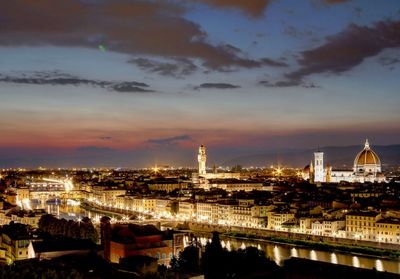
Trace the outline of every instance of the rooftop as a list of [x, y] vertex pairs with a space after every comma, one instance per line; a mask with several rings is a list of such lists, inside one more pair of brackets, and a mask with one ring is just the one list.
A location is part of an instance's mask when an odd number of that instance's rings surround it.
[[58, 240], [44, 241], [32, 242], [33, 247], [36, 253], [63, 251], [86, 250], [89, 250], [95, 248], [96, 246], [92, 241], [88, 240], [79, 239], [75, 240], [69, 239], [65, 239], [67, 240]]
[[380, 214], [379, 212], [371, 211], [352, 211], [354, 212], [350, 212], [346, 215], [357, 216], [374, 217], [378, 216]]
[[384, 218], [376, 222], [378, 223], [391, 224], [395, 224], [400, 225], [400, 218], [389, 217], [385, 218]]

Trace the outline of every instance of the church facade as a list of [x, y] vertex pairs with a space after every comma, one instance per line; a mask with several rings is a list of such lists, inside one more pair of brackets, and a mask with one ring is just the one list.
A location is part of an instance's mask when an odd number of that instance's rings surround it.
[[329, 183], [350, 182], [358, 182], [362, 183], [367, 182], [386, 182], [386, 178], [382, 172], [381, 166], [381, 162], [377, 154], [370, 147], [368, 140], [366, 140], [364, 147], [356, 156], [354, 160], [353, 169], [347, 170], [334, 169], [331, 167], [324, 167], [324, 153], [318, 150], [319, 151], [314, 152], [314, 161], [311, 161], [310, 165], [303, 170], [303, 178], [313, 183], [320, 183], [324, 182]]

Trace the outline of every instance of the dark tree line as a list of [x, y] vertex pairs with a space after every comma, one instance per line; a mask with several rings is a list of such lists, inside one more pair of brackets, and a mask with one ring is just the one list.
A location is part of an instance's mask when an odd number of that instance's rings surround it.
[[39, 229], [44, 232], [56, 237], [63, 237], [75, 239], [89, 239], [96, 243], [98, 239], [98, 234], [92, 223], [90, 219], [86, 217], [79, 221], [75, 221], [63, 219], [58, 219], [52, 215], [48, 214], [47, 215], [43, 215], [39, 221]]
[[193, 272], [198, 273], [204, 273], [205, 278], [242, 278], [247, 277], [250, 275], [258, 278], [272, 276], [271, 278], [279, 274], [280, 268], [271, 260], [266, 258], [264, 252], [254, 247], [230, 251], [222, 247], [220, 241], [218, 233], [214, 233], [211, 243], [207, 244], [204, 251], [202, 253], [198, 244], [194, 243], [183, 250], [180, 254], [179, 258], [174, 258], [171, 263], [172, 269], [179, 272], [189, 273]]
[[84, 278], [83, 274], [74, 269], [70, 267], [66, 267], [62, 265], [56, 265], [52, 264], [48, 261], [44, 261], [40, 263], [36, 262], [26, 262], [17, 266], [6, 266], [0, 269], [0, 279], [12, 279], [16, 278], [23, 279], [82, 279]]

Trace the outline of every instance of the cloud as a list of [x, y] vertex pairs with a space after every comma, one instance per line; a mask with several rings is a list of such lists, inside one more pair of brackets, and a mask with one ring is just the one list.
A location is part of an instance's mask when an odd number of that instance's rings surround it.
[[148, 143], [160, 145], [173, 145], [178, 143], [178, 142], [191, 140], [191, 137], [187, 135], [178, 135], [180, 136], [170, 137], [168, 138], [152, 139], [147, 140]]
[[350, 0], [322, 0], [327, 4], [340, 4], [352, 1]]
[[396, 57], [390, 57], [387, 56], [379, 58], [378, 62], [382, 65], [385, 66], [390, 66], [394, 64], [400, 63], [400, 58]]
[[[202, 60], [204, 66], [213, 70], [223, 70], [234, 67], [242, 67], [247, 68], [262, 67], [262, 62], [247, 58], [240, 50], [233, 50], [230, 46], [223, 43], [211, 43], [207, 33], [203, 31], [199, 25], [184, 18], [184, 10], [192, 6], [174, 1], [115, 0], [111, 1], [47, 0], [32, 1], [28, 0], [14, 0], [3, 2], [0, 11], [0, 16], [2, 23], [0, 45], [16, 46], [21, 45], [84, 46], [82, 47], [97, 48], [102, 45], [100, 49], [132, 54], [140, 54], [190, 59], [195, 58]], [[237, 1], [210, 1], [206, 3], [218, 7], [235, 7], [243, 10], [253, 15], [258, 15], [267, 4], [267, 0]]]
[[107, 152], [111, 152], [114, 150], [111, 148], [106, 147], [90, 146], [83, 146], [76, 148], [76, 151], [83, 152], [92, 153], [96, 153], [100, 152], [102, 153]]
[[319, 7], [323, 6], [332, 5], [343, 4], [351, 1], [353, 0], [311, 0], [311, 2], [314, 6], [318, 8]]
[[298, 61], [300, 68], [285, 75], [288, 81], [301, 83], [305, 77], [313, 74], [324, 73], [328, 73], [339, 74], [347, 71], [362, 63], [365, 58], [372, 57], [379, 54], [383, 49], [400, 47], [400, 21], [380, 21], [370, 27], [351, 24], [346, 29], [335, 35], [326, 38], [326, 42], [319, 47], [301, 52]]
[[271, 1], [269, 0], [253, 0], [249, 1], [241, 0], [203, 0], [201, 1], [213, 7], [218, 8], [232, 8], [237, 9], [243, 12], [248, 15], [255, 17], [259, 17], [263, 15], [264, 11]]
[[197, 66], [190, 60], [186, 58], [177, 58], [173, 59], [174, 63], [166, 62], [160, 62], [155, 60], [144, 58], [138, 58], [128, 61], [131, 63], [133, 63], [143, 70], [150, 72], [159, 74], [165, 76], [169, 76], [179, 78], [189, 75], [193, 73], [197, 70]]
[[284, 87], [289, 87], [300, 86], [306, 88], [320, 88], [320, 86], [316, 85], [313, 83], [306, 83], [300, 80], [283, 80], [274, 82], [266, 81], [268, 80], [263, 80], [258, 83], [266, 87], [273, 87], [277, 88]]
[[4, 74], [0, 73], [0, 82], [9, 83], [19, 84], [42, 85], [60, 86], [69, 85], [78, 86], [83, 85], [99, 87], [118, 92], [153, 92], [152, 90], [146, 89], [150, 86], [142, 82], [128, 81], [123, 82], [105, 81], [85, 79], [66, 74], [55, 71], [51, 72], [41, 72], [19, 73], [16, 75]]
[[138, 85], [138, 83], [136, 82], [121, 82], [119, 83], [115, 83], [111, 84], [108, 88], [113, 90], [117, 92], [125, 93], [138, 92], [138, 93], [143, 92], [143, 93], [148, 92], [155, 92], [152, 90], [145, 89], [142, 87], [138, 87], [143, 85]]
[[234, 89], [239, 88], [241, 87], [236, 85], [225, 83], [204, 83], [199, 86], [195, 87], [195, 89], [202, 89], [200, 88], [207, 89]]
[[274, 60], [269, 58], [262, 58], [261, 60], [264, 65], [275, 67], [287, 67], [288, 65], [288, 64], [281, 61]]

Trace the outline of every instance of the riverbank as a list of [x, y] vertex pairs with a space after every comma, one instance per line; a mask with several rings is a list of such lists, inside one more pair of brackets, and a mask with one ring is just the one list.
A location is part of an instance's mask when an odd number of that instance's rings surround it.
[[400, 259], [400, 250], [391, 250], [379, 249], [361, 246], [349, 246], [329, 243], [323, 242], [309, 241], [289, 239], [276, 237], [268, 237], [260, 239], [250, 235], [231, 234], [223, 234], [229, 237], [233, 237], [237, 239], [246, 239], [259, 240], [271, 242], [279, 244], [283, 244], [292, 245], [298, 247], [303, 247], [323, 251], [338, 252], [342, 252], [351, 254], [355, 255], [370, 256], [396, 260]]
[[111, 217], [118, 216], [121, 218], [127, 215], [122, 213], [109, 210], [107, 210], [92, 206], [90, 204], [83, 201], [82, 201], [80, 205], [80, 207], [88, 211], [94, 212], [96, 213], [103, 214], [106, 216]]
[[[211, 234], [214, 230], [226, 236], [240, 239], [255, 240], [259, 240], [302, 247], [324, 251], [335, 251], [358, 255], [378, 257], [397, 260], [400, 259], [400, 245], [373, 242], [369, 241], [358, 241], [349, 239], [310, 235], [295, 233], [269, 230], [263, 229], [236, 227], [230, 227], [193, 222], [188, 222], [183, 225], [176, 222], [173, 229], [187, 229], [192, 232]], [[83, 209], [88, 210], [109, 216], [114, 216], [125, 217], [129, 214], [112, 210], [99, 208], [96, 206], [92, 206], [88, 203], [82, 201], [81, 206]]]
[[396, 245], [392, 244], [362, 241], [358, 241], [342, 238], [335, 238], [310, 235], [295, 233], [277, 231], [262, 229], [235, 227], [226, 227], [217, 225], [205, 224], [190, 222], [188, 225], [188, 229], [193, 232], [204, 233], [210, 235], [214, 230], [229, 237], [247, 239], [269, 241], [284, 244], [300, 246], [323, 251], [335, 251], [361, 255], [379, 257], [383, 257], [396, 260], [400, 259], [400, 245]]

